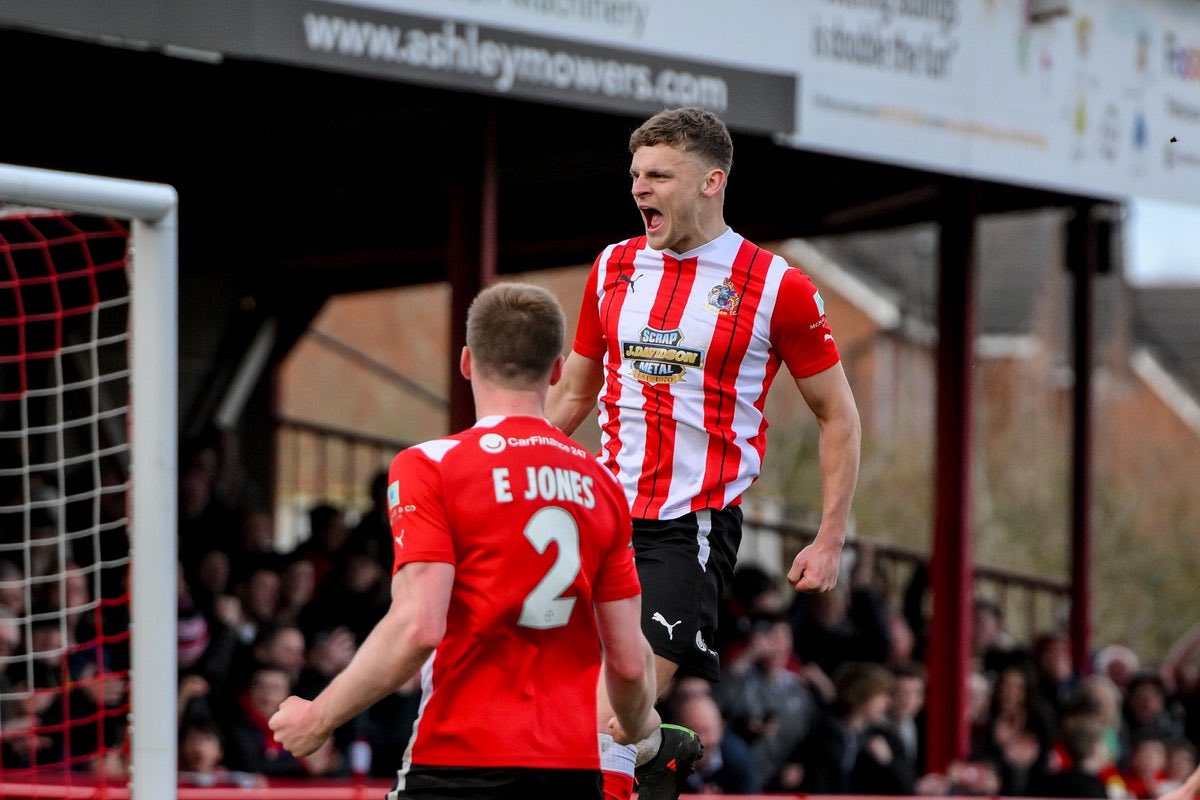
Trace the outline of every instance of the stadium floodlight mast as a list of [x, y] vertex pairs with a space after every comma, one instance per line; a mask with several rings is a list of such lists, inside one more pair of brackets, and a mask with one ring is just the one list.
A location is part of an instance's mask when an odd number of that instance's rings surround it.
[[0, 201], [126, 218], [132, 222], [132, 251], [130, 328], [137, 333], [130, 337], [131, 391], [136, 399], [131, 418], [131, 463], [133, 472], [130, 525], [131, 657], [131, 795], [134, 800], [168, 800], [177, 796], [176, 668], [176, 607], [177, 365], [177, 195], [173, 186], [0, 164]]

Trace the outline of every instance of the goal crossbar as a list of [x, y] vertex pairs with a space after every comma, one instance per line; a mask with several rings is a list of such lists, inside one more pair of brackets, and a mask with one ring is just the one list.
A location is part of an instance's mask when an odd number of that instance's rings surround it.
[[0, 164], [0, 201], [130, 218], [134, 256], [130, 320], [130, 359], [136, 403], [132, 411], [132, 461], [130, 547], [135, 555], [130, 564], [131, 614], [131, 796], [137, 800], [176, 798], [176, 607], [177, 374], [177, 192], [167, 185]]

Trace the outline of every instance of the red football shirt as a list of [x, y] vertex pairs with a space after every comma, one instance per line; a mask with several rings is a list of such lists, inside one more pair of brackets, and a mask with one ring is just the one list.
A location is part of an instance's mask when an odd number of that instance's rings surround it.
[[411, 562], [445, 562], [456, 566], [445, 637], [422, 670], [422, 701], [405, 765], [491, 766], [599, 769], [595, 697], [602, 653], [592, 603], [622, 599], [641, 594], [631, 547], [631, 524], [626, 502], [618, 483], [592, 456], [543, 419], [524, 417], [487, 417], [465, 432], [409, 448], [395, 457], [389, 474], [388, 501], [396, 570]]

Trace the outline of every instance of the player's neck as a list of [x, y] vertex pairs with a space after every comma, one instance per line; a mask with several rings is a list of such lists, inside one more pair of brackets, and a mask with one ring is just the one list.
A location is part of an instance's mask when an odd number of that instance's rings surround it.
[[692, 234], [671, 248], [678, 253], [689, 252], [705, 245], [720, 237], [729, 229], [722, 216], [719, 212], [713, 219], [702, 221], [694, 230]]
[[545, 418], [545, 392], [537, 390], [513, 390], [491, 387], [486, 388], [476, 386], [474, 394], [477, 419], [492, 416], [522, 416], [540, 418]]

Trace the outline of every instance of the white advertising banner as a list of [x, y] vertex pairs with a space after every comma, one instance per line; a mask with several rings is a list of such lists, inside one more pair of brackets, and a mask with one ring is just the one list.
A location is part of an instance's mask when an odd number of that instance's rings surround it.
[[1194, 0], [490, 0], [113, 0], [0, 0], [0, 27], [23, 27], [163, 46], [179, 46], [489, 94], [504, 95], [641, 116], [667, 106], [695, 104], [713, 108], [737, 130], [770, 134], [795, 147], [1105, 197], [1145, 196], [1200, 205], [1200, 2]]
[[393, 12], [455, 18], [498, 27], [605, 46], [715, 62], [741, 68], [763, 68], [794, 73], [795, 64], [795, 32], [807, 4], [804, 0], [741, 0], [732, 3], [725, 0], [333, 0], [341, 5], [373, 8]]
[[1110, 197], [1142, 195], [1200, 205], [1200, 4], [1189, 0], [1073, 0], [1044, 4], [1066, 12], [1036, 22], [1028, 19], [1026, 0], [809, 0], [798, 67], [802, 82], [800, 118], [789, 140], [793, 145], [968, 175]]
[[869, 153], [888, 153], [888, 160], [919, 166], [961, 169], [968, 153], [963, 108], [970, 90], [971, 55], [967, 47], [963, 9], [959, 0], [915, 3], [898, 0], [810, 0], [796, 38], [799, 71], [802, 76], [802, 100], [794, 144], [867, 157]]
[[[683, 0], [343, 0], [275, 0], [268, 12], [272, 34], [269, 45], [288, 58], [343, 69], [560, 103], [595, 107], [641, 116], [672, 106], [703, 105], [723, 115], [731, 126], [764, 134], [792, 130], [798, 91], [789, 38], [770, 27], [779, 20], [777, 0], [757, 0], [737, 5], [721, 3], [692, 4]], [[754, 32], [751, 36], [727, 37], [730, 30]], [[772, 33], [756, 39], [759, 29]]]

